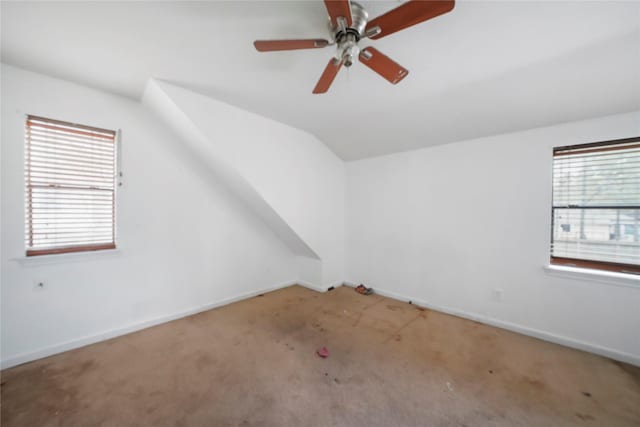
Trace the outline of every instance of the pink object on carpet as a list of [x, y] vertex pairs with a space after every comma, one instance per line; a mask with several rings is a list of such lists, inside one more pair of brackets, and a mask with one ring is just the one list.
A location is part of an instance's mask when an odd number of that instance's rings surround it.
[[317, 353], [318, 355], [323, 358], [327, 358], [329, 356], [329, 352], [327, 348], [325, 347], [323, 347], [319, 349], [318, 348]]

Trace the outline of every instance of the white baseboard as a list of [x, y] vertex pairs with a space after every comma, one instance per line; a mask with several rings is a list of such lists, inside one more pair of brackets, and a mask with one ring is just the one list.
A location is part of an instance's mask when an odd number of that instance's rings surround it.
[[179, 312], [150, 319], [120, 328], [114, 329], [97, 334], [83, 337], [40, 349], [35, 351], [24, 353], [10, 357], [0, 362], [0, 368], [5, 369], [25, 363], [46, 357], [92, 344], [134, 332], [205, 311], [276, 290], [300, 283], [296, 279], [273, 286], [245, 293], [239, 295], [203, 305]]
[[304, 281], [296, 281], [297, 284], [312, 290], [319, 292], [325, 292], [328, 290], [329, 286], [325, 287], [320, 286], [312, 284], [312, 283]]
[[[127, 334], [205, 311], [276, 290], [297, 284], [318, 292], [326, 292], [330, 286], [324, 287], [297, 280], [292, 280], [277, 285], [246, 293], [176, 313], [147, 320], [123, 327], [84, 337], [34, 351], [13, 356], [0, 362], [1, 369], [5, 369], [25, 363]], [[592, 344], [539, 330], [481, 315], [443, 306], [434, 305], [422, 300], [406, 297], [393, 292], [380, 289], [373, 289], [377, 294], [404, 302], [410, 301], [419, 306], [463, 318], [472, 320], [525, 335], [573, 348], [593, 353], [638, 366], [640, 366], [640, 357], [635, 355]], [[355, 287], [357, 283], [348, 281], [330, 285], [334, 287], [344, 286]]]
[[322, 286], [315, 285], [309, 282], [303, 281], [296, 281], [297, 284], [315, 291], [320, 292], [326, 292], [330, 289], [334, 288], [334, 289], [344, 285], [350, 286], [350, 282], [340, 281], [332, 283]]
[[546, 341], [572, 348], [592, 353], [637, 366], [640, 366], [640, 356], [623, 352], [597, 345], [540, 330], [528, 327], [482, 315], [444, 306], [436, 305], [417, 299], [406, 297], [393, 292], [375, 288], [374, 292], [380, 295], [405, 302], [411, 301], [415, 305], [459, 317], [475, 321], [503, 329], [540, 339]]

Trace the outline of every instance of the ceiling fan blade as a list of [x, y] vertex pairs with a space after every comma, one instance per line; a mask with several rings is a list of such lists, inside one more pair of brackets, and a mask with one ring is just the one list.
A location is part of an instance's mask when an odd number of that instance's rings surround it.
[[345, 18], [345, 26], [350, 27], [352, 24], [352, 20], [350, 2], [349, 0], [324, 0], [325, 5], [329, 15], [333, 27], [339, 27], [338, 18], [341, 17]]
[[335, 58], [332, 58], [327, 65], [313, 91], [314, 94], [326, 93], [328, 90], [339, 71], [342, 65], [343, 61]]
[[322, 39], [293, 39], [291, 40], [258, 40], [254, 41], [254, 45], [257, 50], [261, 52], [276, 51], [322, 48], [329, 45], [329, 41]]
[[365, 32], [371, 39], [378, 39], [384, 37], [401, 30], [441, 15], [450, 11], [455, 7], [455, 0], [436, 0], [432, 1], [416, 0], [410, 0], [400, 6], [368, 22], [366, 28]]
[[408, 70], [401, 66], [373, 47], [367, 47], [360, 52], [359, 59], [365, 65], [393, 84], [397, 84], [409, 74]]

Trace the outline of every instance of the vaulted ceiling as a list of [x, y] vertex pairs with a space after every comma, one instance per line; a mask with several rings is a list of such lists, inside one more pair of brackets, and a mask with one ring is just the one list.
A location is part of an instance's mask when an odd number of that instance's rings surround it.
[[[251, 43], [256, 39], [328, 37], [326, 12], [322, 1], [313, 1], [145, 2], [2, 2], [2, 61], [14, 65], [139, 99], [150, 76], [165, 80], [313, 133], [344, 159], [349, 160], [580, 119], [640, 109], [640, 2], [553, 1], [543, 2], [503, 1], [458, 1], [453, 12], [377, 41], [364, 40], [360, 46], [373, 45], [411, 71], [410, 75], [395, 87], [361, 64], [342, 70], [327, 95], [312, 95], [312, 90], [334, 48], [258, 54]], [[372, 17], [398, 6], [400, 2], [361, 1]]]

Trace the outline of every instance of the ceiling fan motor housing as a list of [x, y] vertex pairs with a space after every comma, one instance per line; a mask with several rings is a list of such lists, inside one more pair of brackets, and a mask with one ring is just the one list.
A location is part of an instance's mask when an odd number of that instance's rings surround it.
[[343, 63], [346, 67], [350, 67], [355, 59], [358, 57], [360, 51], [357, 44], [360, 39], [364, 34], [368, 19], [368, 14], [364, 7], [356, 2], [350, 1], [351, 10], [352, 26], [346, 26], [346, 19], [339, 19], [339, 23], [336, 27], [331, 29], [334, 35], [334, 39], [337, 44], [337, 51], [336, 58], [343, 61]]

